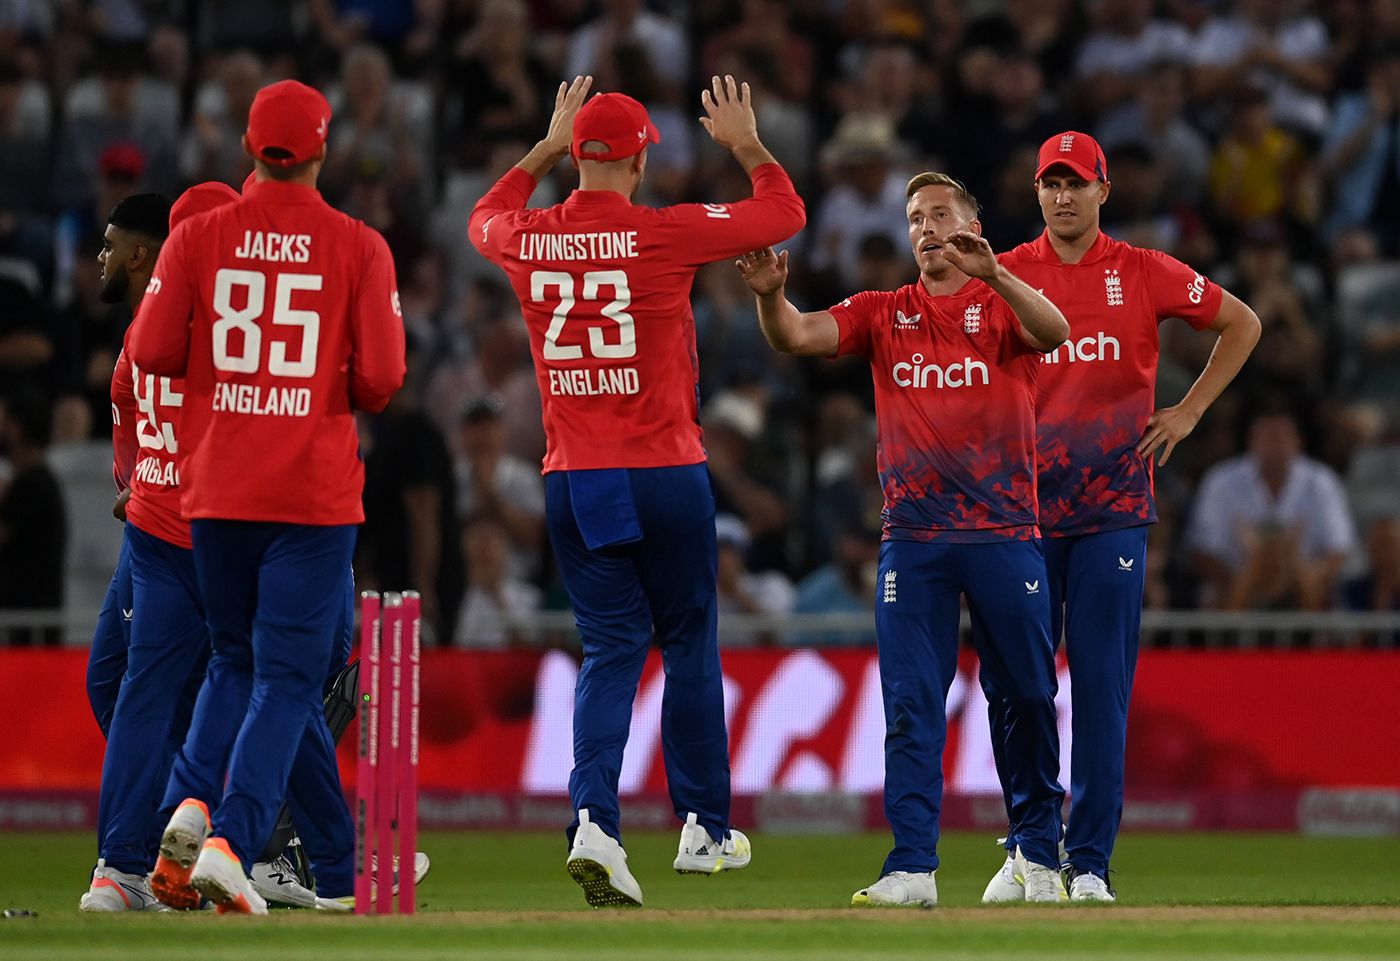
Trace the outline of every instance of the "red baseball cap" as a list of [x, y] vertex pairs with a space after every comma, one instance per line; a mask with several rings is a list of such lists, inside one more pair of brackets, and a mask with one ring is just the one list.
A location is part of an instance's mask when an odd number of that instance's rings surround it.
[[1106, 159], [1101, 147], [1094, 138], [1087, 134], [1075, 131], [1067, 131], [1049, 138], [1040, 147], [1035, 178], [1039, 180], [1047, 170], [1056, 165], [1064, 165], [1086, 180], [1108, 181]]
[[[574, 119], [571, 154], [575, 159], [605, 162], [629, 158], [639, 153], [651, 143], [660, 143], [660, 134], [651, 122], [644, 106], [633, 98], [621, 93], [603, 93], [595, 96], [583, 105]], [[608, 149], [604, 152], [581, 153], [581, 146], [588, 141], [596, 141], [606, 144]]]
[[294, 80], [285, 80], [264, 87], [257, 92], [250, 109], [246, 134], [249, 148], [254, 157], [270, 165], [286, 167], [305, 162], [315, 157], [326, 140], [331, 112], [330, 104], [318, 90]]
[[228, 203], [240, 199], [238, 192], [228, 185], [221, 182], [212, 181], [197, 184], [184, 191], [171, 207], [169, 218], [169, 226], [172, 231], [180, 222]]

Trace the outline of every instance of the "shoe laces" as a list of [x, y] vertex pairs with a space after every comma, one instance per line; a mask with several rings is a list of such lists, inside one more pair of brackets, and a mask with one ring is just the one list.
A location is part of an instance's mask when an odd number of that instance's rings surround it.
[[1058, 896], [1062, 882], [1057, 871], [1044, 866], [1032, 863], [1028, 865], [1024, 880], [1028, 901], [1044, 895], [1053, 895]]

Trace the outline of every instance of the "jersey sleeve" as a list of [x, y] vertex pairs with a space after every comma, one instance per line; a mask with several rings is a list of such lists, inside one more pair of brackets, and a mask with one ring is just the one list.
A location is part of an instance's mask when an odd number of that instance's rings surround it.
[[388, 246], [383, 237], [371, 228], [364, 227], [362, 237], [364, 267], [351, 310], [351, 355], [349, 377], [351, 400], [354, 408], [376, 413], [382, 410], [394, 393], [401, 387], [406, 375], [406, 352], [405, 333], [393, 262]]
[[129, 487], [139, 452], [136, 430], [136, 407], [132, 369], [128, 355], [124, 350], [118, 355], [113, 374], [110, 391], [112, 411], [113, 479], [118, 492]]
[[1179, 317], [1196, 329], [1204, 329], [1213, 323], [1219, 311], [1223, 296], [1222, 288], [1202, 274], [1168, 254], [1153, 250], [1142, 250], [1144, 265], [1154, 310], [1159, 322], [1171, 317]]
[[504, 250], [509, 231], [503, 229], [509, 214], [524, 208], [538, 183], [530, 174], [518, 167], [511, 167], [476, 204], [470, 216], [469, 234], [473, 247], [492, 263], [500, 264], [504, 258]]
[[133, 322], [129, 347], [130, 361], [143, 370], [162, 376], [184, 376], [188, 362], [191, 321], [195, 304], [195, 289], [186, 251], [189, 221], [176, 227], [163, 246], [140, 308]]
[[879, 316], [881, 305], [891, 299], [892, 295], [885, 292], [866, 291], [852, 295], [829, 309], [838, 324], [839, 342], [835, 357], [854, 355], [869, 357], [872, 349], [871, 333], [875, 316]]
[[805, 206], [786, 171], [776, 162], [756, 167], [751, 174], [753, 194], [749, 199], [729, 204], [682, 204], [658, 210], [658, 227], [665, 243], [677, 252], [678, 262], [691, 266], [699, 266], [777, 244], [795, 235], [806, 223]]

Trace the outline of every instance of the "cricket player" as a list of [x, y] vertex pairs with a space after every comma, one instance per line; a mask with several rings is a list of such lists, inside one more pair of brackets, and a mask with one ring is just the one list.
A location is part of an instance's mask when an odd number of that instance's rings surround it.
[[980, 232], [977, 202], [959, 182], [943, 173], [919, 173], [907, 185], [908, 236], [921, 277], [896, 291], [859, 292], [826, 311], [802, 313], [784, 297], [789, 255], [766, 249], [742, 256], [736, 264], [757, 296], [759, 322], [770, 345], [785, 353], [829, 358], [854, 354], [869, 358], [874, 378], [878, 435], [878, 465], [885, 498], [876, 605], [878, 655], [885, 714], [885, 811], [895, 839], [877, 882], [854, 893], [853, 905], [935, 905], [947, 692], [956, 674], [961, 595], [986, 630], [978, 646], [984, 669], [998, 678], [1020, 713], [1006, 745], [1014, 759], [1012, 842], [1026, 900], [1056, 902], [1066, 898], [1056, 858], [1061, 804], [1048, 586], [1036, 520], [1034, 404], [1041, 355], [1062, 345], [1070, 328], [1055, 305], [998, 263]]
[[[707, 874], [745, 867], [752, 854], [747, 837], [730, 827], [729, 759], [716, 628], [716, 555], [714, 500], [699, 428], [695, 331], [688, 295], [700, 265], [790, 237], [805, 224], [805, 209], [787, 174], [758, 139], [748, 86], [716, 77], [702, 96], [704, 129], [750, 174], [754, 196], [736, 203], [647, 208], [630, 203], [645, 174], [649, 145], [660, 139], [642, 104], [620, 93], [601, 94], [584, 104], [592, 78], [580, 77], [560, 86], [547, 135], [477, 203], [470, 220], [470, 239], [481, 253], [506, 271], [524, 309], [543, 405], [547, 527], [583, 640], [584, 658], [576, 690], [571, 798], [577, 818], [567, 831], [571, 846], [565, 867], [593, 906], [640, 906], [644, 899], [622, 849], [616, 791], [639, 678], [653, 639], [662, 649], [666, 675], [662, 714], [662, 742], [671, 799], [683, 827], [675, 870]], [[565, 202], [544, 210], [523, 209], [540, 178], [567, 154], [577, 164], [581, 185]]]
[[[161, 194], [145, 193], [126, 197], [111, 210], [98, 257], [101, 284], [100, 299], [107, 304], [126, 303], [135, 316], [161, 247], [169, 232], [170, 201]], [[100, 612], [90, 652], [86, 681], [90, 705], [104, 738], [108, 734], [122, 679], [126, 669], [130, 627], [131, 593], [128, 546], [124, 533], [116, 568]], [[131, 475], [137, 461], [136, 406], [123, 356], [119, 355], [111, 385], [113, 428], [113, 477], [117, 492], [114, 515], [124, 521]], [[103, 818], [99, 814], [99, 839], [103, 831]]]
[[[225, 910], [262, 914], [267, 907], [245, 874], [272, 832], [293, 764], [319, 757], [319, 777], [339, 787], [330, 734], [320, 716], [322, 687], [345, 623], [346, 588], [364, 484], [352, 411], [382, 409], [405, 375], [404, 335], [391, 257], [382, 236], [328, 206], [314, 188], [324, 156], [331, 109], [320, 92], [291, 80], [259, 90], [251, 109], [244, 144], [259, 174], [242, 199], [175, 228], [163, 250], [129, 345], [133, 365], [151, 375], [185, 378], [181, 418], [181, 514], [190, 521], [196, 586], [204, 607], [213, 651], [186, 742], [175, 760], [161, 809], [174, 812], [163, 834], [151, 888], [167, 904], [201, 894]], [[338, 849], [350, 850], [354, 827], [341, 804], [316, 815], [316, 828]], [[350, 856], [336, 885], [350, 890]]]
[[[1128, 705], [1138, 649], [1148, 526], [1156, 521], [1152, 487], [1152, 456], [1166, 460], [1242, 367], [1258, 339], [1260, 323], [1250, 307], [1190, 267], [1165, 254], [1116, 241], [1100, 232], [1100, 209], [1111, 193], [1105, 156], [1092, 136], [1069, 130], [1046, 140], [1039, 150], [1035, 184], [1046, 229], [1040, 238], [1003, 254], [1000, 262], [1056, 303], [1072, 323], [1072, 338], [1044, 359], [1037, 400], [1037, 455], [1039, 494], [1055, 643], [1065, 640], [1072, 685], [1071, 808], [1064, 834], [1071, 900], [1114, 901], [1108, 870], [1122, 811]], [[1178, 316], [1197, 329], [1211, 329], [1220, 336], [1208, 364], [1179, 404], [1153, 411], [1159, 350], [1158, 323]], [[1007, 740], [1018, 715], [996, 676], [984, 673], [996, 760], [1004, 788], [1016, 778]], [[983, 894], [986, 902], [1021, 900], [1022, 883], [1010, 856]]]

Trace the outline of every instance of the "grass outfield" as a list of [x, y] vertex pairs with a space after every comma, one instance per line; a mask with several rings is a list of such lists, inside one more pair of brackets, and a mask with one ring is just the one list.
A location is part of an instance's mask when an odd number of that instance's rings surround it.
[[648, 907], [640, 911], [593, 912], [562, 869], [565, 852], [561, 834], [435, 833], [421, 839], [434, 867], [420, 890], [418, 918], [358, 918], [303, 912], [277, 912], [266, 920], [202, 915], [81, 915], [75, 908], [90, 869], [91, 841], [86, 835], [0, 835], [0, 907], [38, 910], [39, 918], [0, 920], [0, 959], [130, 958], [147, 961], [268, 957], [338, 961], [355, 958], [398, 959], [496, 958], [511, 961], [597, 957], [620, 961], [699, 961], [771, 958], [811, 961], [903, 958], [911, 954], [947, 959], [1013, 959], [1042, 954], [1148, 959], [1400, 957], [1400, 888], [1394, 880], [1395, 841], [1300, 838], [1276, 835], [1128, 835], [1120, 841], [1115, 878], [1122, 902], [1115, 906], [977, 907], [983, 885], [1000, 863], [998, 851], [985, 835], [958, 834], [943, 840], [939, 907], [932, 911], [848, 908], [851, 891], [874, 878], [888, 844], [886, 836], [756, 836], [753, 866], [718, 878], [680, 877], [671, 872], [675, 835], [635, 834], [628, 837], [630, 863], [645, 892]]

